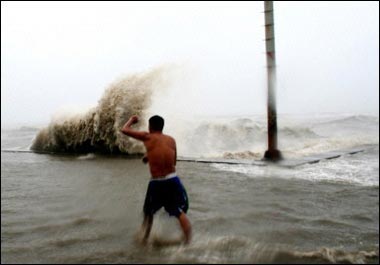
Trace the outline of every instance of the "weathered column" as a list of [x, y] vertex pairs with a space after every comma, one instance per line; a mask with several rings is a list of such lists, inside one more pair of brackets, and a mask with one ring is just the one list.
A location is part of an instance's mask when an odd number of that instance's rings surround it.
[[272, 161], [276, 161], [281, 159], [281, 154], [277, 147], [277, 123], [276, 100], [276, 68], [275, 49], [274, 26], [273, 1], [264, 1], [265, 25], [265, 37], [266, 49], [267, 71], [267, 116], [268, 138], [268, 149], [264, 155], [264, 159]]

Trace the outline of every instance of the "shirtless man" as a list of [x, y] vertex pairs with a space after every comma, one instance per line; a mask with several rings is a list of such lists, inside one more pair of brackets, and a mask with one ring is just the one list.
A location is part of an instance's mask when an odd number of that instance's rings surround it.
[[154, 116], [149, 119], [149, 132], [139, 131], [132, 129], [131, 126], [139, 121], [138, 116], [134, 115], [127, 122], [123, 127], [121, 131], [127, 135], [143, 142], [146, 148], [147, 153], [143, 160], [146, 164], [148, 161], [152, 178], [149, 183], [144, 204], [144, 220], [142, 226], [144, 233], [143, 243], [146, 243], [150, 233], [153, 221], [153, 216], [162, 206], [172, 216], [176, 216], [184, 233], [185, 243], [189, 243], [191, 238], [191, 225], [186, 215], [188, 208], [188, 199], [185, 189], [176, 173], [175, 169], [177, 156], [175, 140], [171, 137], [162, 133], [164, 123], [164, 119], [158, 115]]

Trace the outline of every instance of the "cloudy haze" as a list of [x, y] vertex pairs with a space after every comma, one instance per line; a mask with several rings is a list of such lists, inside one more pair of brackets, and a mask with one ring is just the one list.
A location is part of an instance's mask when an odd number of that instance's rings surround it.
[[[235, 114], [247, 115], [265, 113], [266, 85], [263, 2], [117, 2], [13, 2], [1, 1], [1, 109], [2, 127], [14, 124], [47, 124], [53, 114], [62, 109], [83, 110], [95, 105], [109, 84], [122, 76], [148, 70], [166, 64], [176, 65], [185, 72], [172, 90], [166, 92], [173, 111], [194, 114], [224, 115]], [[278, 113], [314, 113], [337, 112], [379, 115], [379, 2], [355, 2], [275, 2], [275, 29], [277, 60], [277, 89]]]

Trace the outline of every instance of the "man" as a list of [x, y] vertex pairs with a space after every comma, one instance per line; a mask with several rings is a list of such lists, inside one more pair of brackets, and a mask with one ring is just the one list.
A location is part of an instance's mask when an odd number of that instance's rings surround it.
[[131, 126], [139, 121], [138, 116], [134, 115], [127, 122], [123, 127], [121, 131], [127, 135], [143, 142], [146, 148], [146, 155], [142, 161], [149, 163], [150, 171], [152, 178], [149, 183], [144, 204], [144, 219], [142, 227], [144, 234], [143, 242], [146, 243], [149, 236], [153, 221], [153, 216], [162, 206], [172, 216], [177, 217], [183, 231], [185, 239], [185, 243], [189, 243], [191, 236], [191, 225], [186, 215], [188, 207], [188, 199], [185, 189], [176, 173], [175, 169], [177, 156], [175, 140], [170, 136], [163, 134], [164, 120], [162, 117], [156, 115], [149, 119], [149, 132], [139, 131], [132, 129]]

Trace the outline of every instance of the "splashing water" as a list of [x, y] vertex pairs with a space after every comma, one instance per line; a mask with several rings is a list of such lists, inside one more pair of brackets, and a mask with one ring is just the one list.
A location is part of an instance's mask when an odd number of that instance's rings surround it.
[[[152, 93], [156, 90], [167, 85], [164, 75], [168, 67], [159, 67], [148, 72], [131, 75], [115, 82], [109, 86], [95, 108], [91, 109], [86, 113], [68, 117], [62, 120], [53, 120], [48, 127], [40, 130], [33, 142], [31, 149], [35, 151], [62, 152], [88, 153], [90, 152], [113, 153], [121, 153], [134, 154], [143, 153], [143, 148], [142, 144], [128, 137], [123, 136], [120, 130], [130, 116], [135, 114], [140, 116], [144, 119], [147, 110], [151, 103]], [[140, 128], [147, 125], [143, 122], [139, 124]]]

